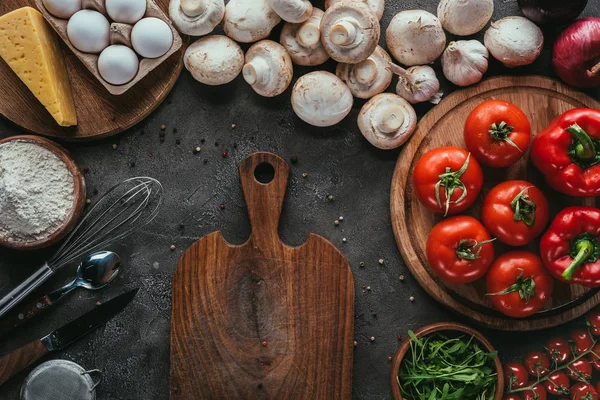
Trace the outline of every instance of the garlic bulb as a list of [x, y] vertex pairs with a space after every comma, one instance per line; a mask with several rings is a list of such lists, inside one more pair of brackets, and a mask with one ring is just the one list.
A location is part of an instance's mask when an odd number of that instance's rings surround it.
[[489, 53], [487, 49], [483, 44], [476, 40], [469, 40], [467, 41], [461, 41], [451, 42], [442, 55], [442, 63], [444, 76], [451, 82], [459, 86], [466, 86], [471, 85], [480, 81], [488, 68], [488, 63]]
[[440, 87], [440, 83], [436, 76], [435, 71], [430, 66], [416, 66], [406, 69], [390, 62], [389, 69], [400, 78], [396, 87], [396, 93], [403, 98], [412, 104], [428, 101], [434, 104], [438, 104], [442, 97], [443, 93], [439, 91]]
[[540, 56], [543, 47], [544, 39], [542, 31], [538, 26], [526, 18], [518, 16], [509, 16], [501, 19], [492, 23], [486, 32], [484, 38], [484, 42], [485, 46], [495, 58], [508, 67], [516, 67], [531, 64]]

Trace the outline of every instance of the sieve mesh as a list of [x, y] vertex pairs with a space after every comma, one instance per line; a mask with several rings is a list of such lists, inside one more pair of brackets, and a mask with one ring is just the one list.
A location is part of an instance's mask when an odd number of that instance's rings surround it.
[[23, 384], [21, 392], [21, 400], [96, 400], [95, 384], [87, 371], [79, 365], [69, 361], [63, 360], [52, 360], [42, 364], [32, 371]]

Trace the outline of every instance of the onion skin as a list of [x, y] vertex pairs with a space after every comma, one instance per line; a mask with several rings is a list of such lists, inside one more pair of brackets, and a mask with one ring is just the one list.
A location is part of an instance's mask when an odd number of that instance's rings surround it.
[[590, 88], [600, 86], [600, 70], [593, 74], [591, 70], [600, 63], [600, 18], [593, 17], [589, 17], [576, 21], [560, 34], [555, 43], [553, 50], [553, 65], [556, 72], [561, 79], [570, 85], [581, 88]]
[[518, 0], [518, 3], [524, 15], [531, 20], [540, 24], [558, 24], [571, 22], [577, 18], [584, 10], [589, 0]]

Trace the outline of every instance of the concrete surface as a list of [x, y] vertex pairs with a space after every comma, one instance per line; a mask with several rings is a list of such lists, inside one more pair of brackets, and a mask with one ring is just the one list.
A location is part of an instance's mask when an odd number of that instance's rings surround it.
[[[81, 291], [75, 293], [66, 301], [0, 344], [0, 353], [6, 352], [56, 328], [93, 307], [96, 301], [104, 301], [131, 288], [140, 287], [140, 292], [132, 305], [106, 325], [54, 357], [72, 360], [88, 368], [100, 368], [104, 373], [97, 397], [102, 400], [160, 400], [168, 398], [169, 374], [170, 284], [172, 273], [183, 251], [199, 238], [215, 230], [222, 230], [226, 239], [233, 243], [242, 243], [249, 234], [249, 226], [237, 174], [237, 165], [254, 151], [272, 151], [288, 159], [297, 154], [298, 162], [294, 164], [280, 227], [282, 240], [291, 245], [301, 244], [310, 232], [321, 234], [338, 246], [352, 264], [356, 285], [356, 342], [354, 369], [354, 399], [391, 399], [388, 358], [398, 347], [397, 335], [435, 321], [462, 320], [433, 301], [411, 277], [401, 258], [394, 240], [389, 214], [389, 191], [392, 174], [399, 151], [384, 152], [371, 147], [358, 131], [355, 120], [363, 101], [357, 101], [350, 115], [340, 125], [323, 129], [310, 127], [295, 116], [289, 103], [290, 91], [274, 99], [260, 98], [240, 77], [224, 87], [207, 87], [195, 82], [185, 70], [170, 96], [151, 116], [137, 126], [115, 137], [88, 144], [65, 144], [81, 167], [88, 166], [90, 171], [86, 176], [90, 198], [95, 188], [101, 193], [116, 182], [135, 175], [150, 175], [163, 181], [167, 195], [164, 208], [154, 223], [142, 232], [116, 247], [127, 263], [122, 276], [107, 289], [96, 293]], [[581, 324], [581, 320], [560, 328], [536, 333], [509, 334], [482, 330], [498, 348], [503, 361], [515, 359], [527, 348], [541, 347], [547, 337], [565, 332]], [[5, 293], [38, 265], [46, 253], [26, 254], [0, 249], [0, 294]], [[546, 43], [543, 55], [530, 67], [509, 70], [492, 61], [489, 76], [500, 74], [537, 74], [554, 76], [550, 66], [550, 50], [556, 30], [545, 29]], [[424, 9], [435, 13], [437, 0], [387, 0], [383, 28], [399, 10]], [[497, 0], [493, 19], [520, 14], [516, 0]], [[25, 373], [0, 387], [0, 399], [16, 399]], [[18, 128], [0, 120], [0, 138], [22, 133]], [[45, 286], [45, 291], [61, 285], [74, 271], [70, 268]], [[599, 0], [591, 0], [584, 15], [600, 15]], [[165, 142], [158, 141], [161, 124], [167, 125]], [[417, 109], [422, 116], [430, 107], [420, 104]], [[333, 221], [341, 215], [345, 218], [338, 228]], [[454, 88], [444, 80], [444, 89], [447, 94]], [[310, 69], [296, 68], [296, 78]], [[202, 146], [201, 154], [191, 152], [197, 144]], [[372, 290], [363, 294], [362, 285], [370, 286]], [[324, 68], [333, 72], [334, 64], [330, 62]], [[402, 273], [407, 277], [403, 284], [397, 279]], [[326, 201], [329, 194], [335, 195], [335, 201]]]

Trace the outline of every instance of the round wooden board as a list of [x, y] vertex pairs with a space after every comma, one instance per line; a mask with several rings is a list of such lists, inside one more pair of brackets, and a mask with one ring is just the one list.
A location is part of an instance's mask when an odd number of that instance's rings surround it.
[[[174, 85], [183, 68], [183, 56], [185, 49], [181, 49], [159, 66], [127, 92], [119, 96], [112, 96], [59, 38], [65, 58], [77, 111], [78, 126], [67, 128], [60, 127], [6, 63], [0, 59], [0, 114], [29, 132], [69, 141], [98, 139], [119, 133], [133, 126], [145, 118], [163, 101]], [[34, 0], [1, 0], [0, 5], [0, 15], [25, 6], [36, 8]], [[166, 12], [168, 8], [169, 0], [154, 0]]]
[[[474, 108], [485, 100], [498, 99], [509, 101], [520, 107], [530, 119], [533, 135], [547, 126], [553, 118], [570, 109], [578, 107], [600, 108], [600, 103], [590, 97], [554, 80], [537, 76], [520, 77], [498, 77], [487, 80], [474, 87], [452, 93], [422, 119], [414, 135], [400, 155], [394, 173], [391, 190], [391, 218], [396, 240], [404, 260], [417, 281], [434, 299], [453, 310], [485, 326], [498, 329], [519, 331], [540, 329], [555, 326], [576, 318], [600, 302], [600, 291], [556, 282], [552, 299], [541, 312], [527, 319], [512, 319], [494, 310], [485, 295], [485, 285], [482, 279], [469, 285], [453, 285], [442, 282], [429, 268], [425, 254], [426, 240], [431, 229], [441, 218], [422, 206], [414, 193], [411, 176], [415, 164], [423, 154], [434, 148], [453, 145], [464, 148], [463, 129], [466, 118]], [[546, 194], [551, 206], [551, 219], [564, 207], [571, 205], [598, 205], [594, 199], [573, 199], [555, 192], [546, 185], [542, 176], [534, 167], [527, 154], [522, 160], [507, 169], [493, 169], [484, 167], [484, 187], [476, 202], [466, 213], [479, 219], [483, 200], [488, 191], [498, 183], [511, 179], [525, 179], [535, 184]], [[510, 250], [508, 246], [496, 243], [496, 256]], [[534, 241], [525, 248], [538, 254], [538, 241]]]

